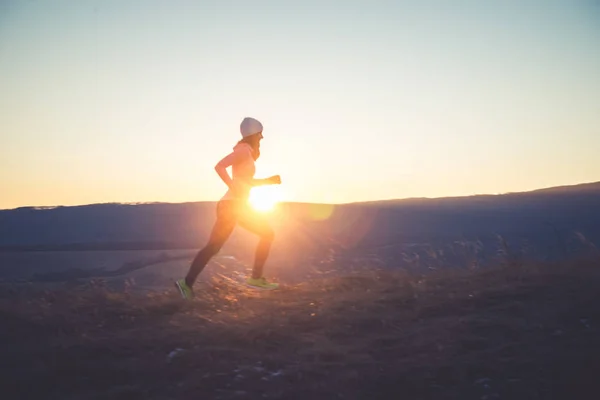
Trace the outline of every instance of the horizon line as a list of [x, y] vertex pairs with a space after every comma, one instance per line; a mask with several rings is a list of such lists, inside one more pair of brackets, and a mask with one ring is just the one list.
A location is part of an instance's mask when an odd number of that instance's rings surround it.
[[[278, 203], [280, 204], [294, 204], [325, 205], [334, 206], [388, 202], [399, 201], [422, 200], [449, 199], [465, 198], [483, 196], [500, 196], [514, 194], [532, 193], [542, 191], [589, 186], [600, 185], [600, 181], [594, 181], [565, 185], [545, 187], [530, 190], [513, 192], [491, 193], [477, 193], [469, 195], [455, 196], [421, 197], [393, 198], [335, 203], [312, 202], [304, 201], [284, 201]], [[25, 205], [12, 208], [0, 209], [0, 211], [12, 211], [22, 209], [31, 209], [44, 210], [68, 207], [83, 207], [99, 205], [157, 205], [162, 204], [175, 205], [205, 203], [216, 203], [220, 200], [200, 200], [198, 201], [166, 202], [162, 201], [121, 202], [116, 201], [112, 202], [106, 202], [66, 205]]]

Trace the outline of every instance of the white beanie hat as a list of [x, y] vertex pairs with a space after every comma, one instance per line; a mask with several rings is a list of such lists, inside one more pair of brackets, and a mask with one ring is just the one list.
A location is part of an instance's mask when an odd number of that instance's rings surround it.
[[247, 117], [243, 119], [240, 125], [240, 130], [242, 137], [246, 137], [263, 131], [263, 127], [261, 123], [257, 120], [253, 118]]

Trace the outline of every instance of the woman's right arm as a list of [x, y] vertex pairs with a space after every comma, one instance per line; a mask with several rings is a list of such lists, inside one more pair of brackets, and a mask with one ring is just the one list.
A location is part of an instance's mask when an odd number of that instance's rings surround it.
[[238, 151], [234, 151], [228, 155], [218, 162], [215, 167], [215, 170], [219, 176], [223, 181], [229, 188], [233, 188], [233, 181], [231, 177], [227, 171], [227, 168], [232, 165], [240, 159], [243, 155]]

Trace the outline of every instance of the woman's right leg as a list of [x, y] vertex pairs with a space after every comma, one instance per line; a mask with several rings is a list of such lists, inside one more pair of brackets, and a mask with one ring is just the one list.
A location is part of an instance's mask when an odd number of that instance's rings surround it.
[[227, 201], [222, 201], [217, 204], [217, 218], [214, 225], [208, 242], [203, 249], [198, 252], [192, 263], [184, 282], [191, 288], [195, 282], [197, 278], [211, 258], [215, 256], [220, 250], [231, 234], [235, 226], [236, 222], [235, 214], [233, 208]]

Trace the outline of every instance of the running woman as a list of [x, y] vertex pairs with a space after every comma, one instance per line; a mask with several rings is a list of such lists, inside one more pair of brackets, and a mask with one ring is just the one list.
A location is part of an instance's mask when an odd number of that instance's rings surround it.
[[[265, 179], [255, 179], [255, 162], [260, 155], [260, 142], [263, 138], [263, 126], [257, 119], [247, 117], [240, 123], [240, 130], [242, 138], [236, 145], [231, 153], [218, 162], [215, 168], [218, 175], [228, 187], [227, 191], [217, 204], [216, 213], [216, 220], [207, 244], [196, 255], [185, 278], [179, 280], [175, 283], [183, 298], [188, 299], [193, 297], [193, 286], [198, 276], [210, 260], [218, 253], [233, 231], [237, 224], [254, 233], [260, 238], [256, 250], [252, 275], [247, 279], [246, 283], [251, 286], [263, 289], [277, 289], [279, 284], [268, 282], [263, 275], [263, 268], [269, 253], [274, 236], [273, 230], [264, 216], [251, 209], [248, 201], [251, 189], [257, 186], [277, 184], [281, 183], [280, 175], [276, 175]], [[232, 171], [231, 177], [227, 170], [231, 165]]]

